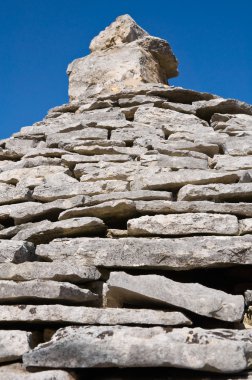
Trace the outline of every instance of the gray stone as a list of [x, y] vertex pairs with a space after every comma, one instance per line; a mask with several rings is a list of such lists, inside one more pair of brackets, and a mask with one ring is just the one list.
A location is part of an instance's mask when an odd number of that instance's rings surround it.
[[187, 213], [185, 214], [165, 215], [143, 216], [139, 218], [128, 220], [127, 224], [129, 236], [151, 236], [159, 235], [163, 236], [174, 235], [184, 236], [183, 235], [205, 234], [228, 235], [237, 235], [239, 231], [237, 217], [232, 215], [211, 214], [203, 213]]
[[161, 191], [139, 190], [135, 191], [115, 192], [108, 194], [103, 194], [95, 195], [89, 198], [84, 204], [89, 206], [98, 204], [109, 201], [116, 200], [128, 199], [129, 200], [146, 200], [144, 201], [160, 199], [158, 200], [172, 200], [172, 192], [162, 191]]
[[85, 265], [93, 265], [103, 267], [108, 267], [148, 269], [154, 268], [176, 270], [189, 270], [197, 268], [224, 267], [245, 264], [252, 265], [252, 235], [227, 237], [221, 236], [202, 236], [179, 238], [174, 239], [170, 238], [156, 239], [158, 238], [124, 238], [120, 239], [92, 238], [58, 239], [48, 244], [38, 246], [35, 253], [44, 260], [65, 260], [73, 257], [79, 260]]
[[59, 216], [59, 220], [62, 220], [70, 218], [83, 216], [88, 217], [95, 217], [100, 218], [104, 220], [111, 219], [114, 221], [120, 219], [126, 219], [132, 217], [136, 214], [136, 209], [135, 204], [132, 200], [123, 199], [121, 200], [116, 200], [104, 202], [100, 204], [88, 207], [78, 207], [62, 212]]
[[75, 377], [71, 375], [67, 372], [62, 370], [50, 370], [35, 372], [34, 371], [30, 372], [24, 368], [22, 364], [20, 363], [13, 363], [15, 364], [5, 365], [0, 367], [0, 377], [1, 375], [4, 380], [72, 380], [76, 379]]
[[121, 141], [123, 141], [127, 143], [131, 143], [136, 139], [143, 136], [149, 136], [149, 138], [157, 138], [162, 141], [165, 138], [164, 133], [161, 127], [161, 126], [156, 127], [154, 124], [154, 126], [138, 123], [133, 122], [132, 127], [128, 128], [122, 128], [113, 130], [111, 134], [111, 139]]
[[241, 170], [252, 169], [252, 156], [238, 156], [220, 155], [216, 155], [211, 162], [211, 166], [215, 169], [217, 170], [232, 171]]
[[16, 330], [0, 330], [0, 362], [2, 363], [6, 362], [10, 362], [21, 358], [23, 354], [31, 349], [32, 339], [32, 333], [26, 331]]
[[246, 134], [247, 135], [252, 135], [252, 113], [251, 111], [251, 115], [239, 114], [234, 115], [230, 114], [219, 114], [217, 113], [212, 116], [211, 121], [211, 125], [215, 130], [223, 132], [233, 136], [240, 134], [242, 132]]
[[245, 301], [247, 305], [252, 304], [252, 290], [246, 290], [245, 293]]
[[0, 263], [0, 279], [5, 280], [22, 281], [37, 280], [35, 279], [41, 280], [68, 281], [75, 283], [84, 283], [90, 281], [98, 280], [101, 278], [101, 274], [98, 269], [92, 266], [87, 266], [83, 265], [81, 261], [75, 261], [76, 260], [72, 259], [67, 260], [50, 262], [40, 262], [36, 261], [32, 262], [25, 262], [17, 264], [9, 263]]
[[83, 205], [85, 200], [85, 196], [78, 196], [66, 199], [61, 199], [57, 200], [44, 204], [37, 202], [29, 202], [7, 205], [0, 206], [0, 220], [4, 220], [13, 219], [16, 225], [33, 221], [35, 221], [38, 219], [46, 218], [57, 215], [62, 211]]
[[251, 155], [252, 153], [252, 138], [251, 136], [241, 137], [233, 137], [225, 141], [225, 142], [223, 146], [225, 155], [226, 154], [228, 154], [234, 156]]
[[0, 205], [9, 204], [27, 201], [31, 199], [31, 193], [30, 189], [22, 186], [16, 186], [9, 184], [4, 183], [0, 183]]
[[167, 171], [167, 168], [162, 168], [158, 171], [151, 171], [149, 167], [140, 172], [136, 179], [131, 182], [131, 189], [134, 190], [140, 189], [151, 190], [177, 190], [182, 187], [188, 184], [197, 185], [202, 185], [216, 183], [227, 183], [227, 184], [236, 182], [239, 178], [237, 174], [234, 173], [216, 172], [212, 170], [181, 170], [174, 172]]
[[17, 156], [20, 158], [26, 154], [27, 152], [28, 151], [36, 147], [39, 143], [38, 141], [29, 139], [19, 139], [11, 138], [7, 140], [5, 144], [5, 149], [15, 152], [16, 156]]
[[[33, 223], [29, 223], [18, 227], [20, 228], [13, 238], [15, 240], [25, 240], [33, 242], [37, 244], [48, 242], [58, 237], [85, 235], [98, 235], [104, 233], [106, 229], [106, 227], [101, 219], [90, 217], [85, 217], [81, 218], [76, 218], [68, 219], [64, 221], [60, 221], [52, 222], [48, 220], [44, 220], [40, 222]], [[1, 231], [1, 236], [5, 236], [3, 235], [5, 230]]]
[[66, 306], [57, 304], [55, 305], [17, 305], [13, 306], [8, 305], [0, 306], [0, 320], [2, 323], [6, 322], [45, 323], [63, 323], [97, 325], [97, 324], [106, 325], [134, 324], [139, 325], [162, 325], [166, 326], [187, 325], [192, 325], [190, 319], [180, 312], [169, 312], [157, 310], [145, 309], [137, 309], [101, 308]]
[[107, 141], [106, 144], [99, 142], [99, 145], [97, 139], [97, 143], [94, 145], [87, 145], [87, 143], [86, 142], [81, 145], [74, 143], [67, 144], [64, 148], [69, 151], [75, 153], [86, 155], [104, 155], [111, 154], [119, 155], [124, 154], [129, 155], [135, 157], [139, 156], [147, 151], [145, 148], [136, 146], [130, 147], [121, 146], [123, 143], [110, 140]]
[[[183, 152], [188, 151], [203, 153], [211, 157], [215, 154], [219, 153], [219, 146], [210, 142], [197, 140], [193, 141], [187, 141], [180, 139], [177, 141], [171, 139], [167, 139], [169, 140], [162, 141], [158, 143], [153, 141], [152, 145], [154, 149], [163, 154], [171, 155], [171, 154], [180, 156], [179, 155], [183, 154]], [[136, 140], [136, 143], [139, 144], [139, 140]], [[178, 133], [174, 133], [175, 136]], [[172, 135], [169, 136], [172, 137]]]
[[21, 281], [17, 282], [6, 280], [0, 280], [0, 298], [1, 302], [5, 302], [10, 301], [14, 302], [41, 301], [66, 301], [79, 304], [87, 302], [97, 300], [97, 295], [91, 292], [90, 290], [81, 288], [75, 285], [71, 284], [67, 282], [59, 282], [47, 280], [39, 280]]
[[216, 98], [218, 99], [214, 99], [206, 101], [201, 101], [193, 102], [193, 104], [196, 108], [196, 115], [206, 120], [210, 120], [213, 114], [217, 113], [226, 114], [230, 113], [231, 114], [245, 114], [252, 115], [252, 107], [247, 103], [232, 99]]
[[243, 296], [237, 296], [225, 293], [225, 292], [207, 287], [197, 283], [182, 283], [171, 280], [163, 276], [155, 275], [143, 275], [133, 276], [129, 275], [124, 272], [111, 272], [107, 284], [108, 288], [106, 294], [103, 296], [107, 298], [107, 305], [110, 306], [110, 298], [114, 304], [122, 305], [125, 303], [130, 304], [143, 305], [145, 302], [160, 305], [167, 305], [181, 308], [200, 315], [231, 322], [237, 322], [241, 320], [244, 312], [244, 300]]
[[206, 133], [214, 131], [206, 122], [191, 114], [186, 114], [171, 110], [167, 109], [163, 109], [155, 107], [144, 106], [140, 106], [136, 112], [134, 118], [134, 122], [144, 123], [148, 125], [155, 125], [163, 128], [166, 136], [168, 136], [176, 132], [185, 132]]
[[[146, 166], [156, 166], [160, 168], [169, 168], [173, 170], [182, 169], [208, 169], [208, 161], [206, 156], [202, 154], [202, 157], [197, 156], [197, 153], [188, 151], [189, 152], [184, 152], [183, 151], [184, 155], [178, 156], [174, 155], [170, 156], [163, 154], [146, 154], [140, 157], [141, 165]], [[137, 165], [136, 168], [137, 170]]]
[[136, 212], [143, 215], [145, 214], [149, 215], [156, 214], [167, 214], [190, 213], [203, 213], [207, 212], [211, 213], [228, 214], [232, 214], [240, 216], [252, 217], [252, 203], [245, 203], [241, 202], [235, 203], [218, 203], [207, 201], [193, 201], [189, 202], [185, 201], [177, 201], [177, 202], [162, 200], [155, 200], [151, 201], [135, 201]]
[[245, 218], [247, 219], [242, 219], [239, 221], [239, 225], [240, 233], [241, 235], [246, 234], [251, 234], [252, 232], [252, 218]]
[[120, 155], [115, 154], [99, 155], [94, 155], [90, 156], [77, 154], [67, 154], [63, 156], [62, 157], [62, 162], [67, 165], [71, 167], [79, 163], [88, 163], [109, 162], [127, 162], [131, 160], [131, 158], [129, 155], [119, 154]]
[[98, 128], [83, 128], [83, 129], [66, 133], [57, 133], [49, 135], [48, 136], [46, 142], [48, 147], [52, 147], [54, 148], [58, 146], [63, 147], [70, 142], [78, 141], [79, 142], [83, 140], [92, 140], [107, 139], [108, 131], [104, 129]]
[[250, 201], [252, 198], [252, 183], [235, 183], [233, 184], [216, 184], [200, 185], [200, 184], [196, 186], [192, 185], [186, 185], [179, 191], [178, 196], [178, 201], [200, 201], [204, 200], [217, 201], [227, 201], [231, 200], [242, 201]]
[[32, 195], [33, 199], [44, 202], [50, 202], [62, 198], [64, 199], [79, 195], [92, 195], [105, 194], [113, 192], [123, 192], [128, 190], [129, 185], [127, 181], [115, 180], [109, 180], [107, 181], [98, 181], [82, 183], [77, 182], [72, 186], [63, 182], [62, 180], [62, 184], [54, 185], [47, 184], [41, 185], [36, 187]]
[[230, 373], [236, 373], [244, 370], [250, 366], [251, 354], [251, 332], [244, 330], [205, 330], [201, 328], [187, 328], [167, 330], [161, 327], [143, 328], [137, 327], [115, 326], [111, 327], [105, 326], [85, 326], [81, 327], [68, 327], [58, 330], [49, 342], [40, 345], [23, 356], [25, 366], [63, 367], [61, 368], [88, 367], [149, 367], [151, 362], [152, 367], [174, 367], [213, 372]]
[[96, 164], [87, 163], [79, 164], [75, 165], [74, 172], [75, 176], [84, 182], [86, 181], [109, 180], [119, 180], [126, 181], [130, 179], [137, 171], [140, 166], [140, 162], [131, 161], [123, 163], [105, 162], [100, 162]]
[[33, 244], [29, 242], [19, 241], [14, 241], [0, 240], [0, 263], [13, 263], [18, 264], [27, 261], [33, 261], [35, 258], [35, 249]]

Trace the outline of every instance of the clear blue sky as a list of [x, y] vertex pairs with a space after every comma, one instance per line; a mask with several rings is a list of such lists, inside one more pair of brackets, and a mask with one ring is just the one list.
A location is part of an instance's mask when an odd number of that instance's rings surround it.
[[92, 38], [119, 15], [128, 13], [145, 29], [151, 34], [168, 40], [180, 63], [180, 75], [169, 82], [177, 86], [215, 93], [228, 98], [236, 98], [252, 103], [252, 0], [213, 0], [209, 1], [195, 0], [150, 0], [36, 0], [0, 0], [0, 47], [1, 51], [0, 66], [0, 139], [5, 137], [25, 126], [41, 119], [49, 108], [67, 102], [67, 77], [65, 72], [68, 64], [75, 58], [88, 54], [89, 43]]

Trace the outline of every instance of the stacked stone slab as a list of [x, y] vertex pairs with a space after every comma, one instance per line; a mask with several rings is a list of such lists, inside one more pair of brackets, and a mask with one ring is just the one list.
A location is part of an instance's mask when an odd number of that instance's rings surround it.
[[[42, 121], [23, 128], [8, 139], [0, 141], [0, 323], [0, 377], [6, 379], [52, 379], [67, 380], [79, 378], [106, 379], [158, 378], [217, 379], [220, 373], [224, 379], [251, 379], [249, 372], [252, 361], [252, 143], [252, 106], [239, 101], [168, 85], [167, 79], [177, 75], [177, 61], [168, 43], [158, 38], [152, 37], [135, 23], [129, 15], [119, 18], [91, 41], [89, 56], [75, 60], [68, 68], [70, 103], [51, 109]], [[157, 367], [144, 377], [144, 367]], [[97, 367], [105, 368], [97, 373]]]

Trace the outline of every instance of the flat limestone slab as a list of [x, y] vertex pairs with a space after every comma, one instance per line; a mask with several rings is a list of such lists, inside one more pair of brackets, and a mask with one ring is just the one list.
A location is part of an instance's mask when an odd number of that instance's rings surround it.
[[62, 370], [50, 370], [35, 372], [34, 371], [30, 372], [24, 368], [22, 364], [20, 363], [13, 363], [15, 364], [5, 365], [0, 367], [0, 377], [1, 377], [5, 380], [75, 380], [76, 378], [71, 375], [67, 372]]
[[182, 312], [168, 312], [148, 309], [108, 308], [77, 307], [71, 306], [57, 305], [8, 305], [0, 306], [0, 322], [6, 322], [53, 323], [63, 323], [97, 325], [120, 325], [126, 324], [149, 325], [162, 325], [166, 326], [183, 325], [191, 325], [192, 322]]
[[102, 276], [99, 270], [93, 266], [86, 266], [81, 263], [83, 262], [72, 260], [62, 260], [64, 261], [44, 262], [35, 261], [33, 262], [26, 262], [18, 264], [8, 263], [0, 263], [0, 280], [26, 281], [33, 280], [43, 280], [66, 281], [76, 283], [83, 283], [88, 281], [92, 281], [99, 280]]
[[206, 330], [199, 328], [187, 328], [167, 330], [161, 327], [143, 328], [138, 327], [112, 326], [89, 326], [84, 327], [68, 327], [58, 330], [49, 342], [40, 345], [23, 356], [25, 366], [37, 366], [53, 368], [58, 367], [66, 368], [109, 367], [151, 367], [173, 367], [224, 373], [235, 373], [245, 370], [249, 365], [251, 358], [251, 332], [244, 330]]
[[[80, 218], [74, 218], [63, 221], [52, 222], [47, 220], [35, 223], [29, 223], [26, 225], [20, 225], [20, 231], [16, 233], [13, 239], [16, 240], [25, 240], [33, 242], [38, 244], [47, 242], [57, 237], [71, 236], [75, 236], [79, 234], [86, 235], [100, 234], [106, 230], [106, 227], [102, 220], [98, 218], [88, 217], [84, 217]], [[3, 235], [5, 230], [0, 233]]]
[[238, 220], [236, 216], [230, 215], [199, 213], [187, 213], [185, 214], [165, 215], [143, 216], [142, 217], [128, 220], [127, 227], [129, 236], [135, 236], [176, 235], [212, 234], [221, 235], [237, 235], [239, 231]]
[[31, 349], [32, 339], [32, 333], [30, 332], [18, 330], [0, 330], [0, 362], [2, 363], [16, 360], [21, 358], [23, 354]]
[[110, 298], [114, 304], [121, 305], [125, 303], [138, 305], [142, 302], [148, 301], [153, 303], [170, 305], [191, 311], [200, 315], [231, 322], [240, 321], [244, 311], [244, 297], [228, 294], [222, 291], [210, 288], [197, 283], [182, 283], [171, 280], [163, 276], [155, 275], [143, 275], [133, 276], [129, 275], [124, 272], [111, 272], [107, 285], [107, 290], [105, 295], [109, 307]]
[[33, 261], [35, 258], [35, 248], [33, 244], [34, 243], [23, 241], [18, 241], [0, 240], [0, 263], [14, 263], [16, 264], [21, 263], [27, 261]]
[[0, 184], [0, 205], [10, 204], [14, 203], [27, 201], [31, 199], [31, 192], [28, 188], [20, 186], [15, 186], [11, 184], [1, 183]]
[[252, 203], [239, 202], [237, 203], [217, 203], [209, 201], [177, 201], [156, 200], [152, 201], [135, 201], [136, 212], [137, 212], [143, 215], [145, 214], [149, 215], [156, 214], [167, 214], [190, 213], [206, 213], [228, 214], [232, 214], [240, 216], [252, 217]]
[[103, 194], [95, 195], [89, 198], [85, 203], [85, 205], [91, 206], [92, 205], [98, 204], [104, 202], [114, 200], [126, 199], [133, 200], [141, 200], [145, 201], [154, 200], [172, 200], [172, 192], [162, 191], [141, 190], [137, 190], [135, 191], [115, 192], [107, 194]]
[[250, 201], [252, 198], [252, 183], [235, 183], [233, 184], [216, 184], [200, 185], [196, 186], [192, 185], [187, 185], [182, 188], [178, 193], [178, 201], [200, 201], [204, 200], [217, 201], [228, 201], [232, 200], [239, 201]]
[[173, 172], [167, 171], [167, 168], [160, 169], [158, 173], [156, 172], [151, 172], [149, 168], [145, 169], [147, 170], [141, 172], [131, 183], [131, 190], [141, 190], [177, 190], [184, 186], [188, 184], [195, 185], [203, 185], [215, 183], [227, 183], [227, 184], [236, 182], [238, 179], [238, 175], [233, 173], [226, 172], [216, 172], [212, 170], [188, 170], [184, 169], [177, 171]]
[[252, 168], [252, 156], [239, 156], [219, 155], [215, 155], [211, 163], [215, 170], [230, 171], [243, 170]]
[[252, 264], [252, 235], [226, 237], [218, 236], [203, 236], [180, 238], [164, 238], [160, 239], [154, 238], [121, 238], [119, 239], [95, 238], [58, 239], [48, 244], [38, 246], [35, 253], [44, 260], [65, 260], [70, 258], [74, 258], [81, 261], [84, 265], [92, 265], [104, 267], [113, 267], [122, 268], [122, 267], [143, 269], [152, 268], [179, 270], [188, 270], [196, 268], [221, 267], [227, 267], [235, 265], [239, 265]]
[[36, 300], [64, 301], [69, 301], [77, 303], [82, 303], [92, 301], [97, 299], [97, 295], [93, 293], [89, 290], [80, 288], [78, 286], [65, 282], [48, 281], [38, 280], [34, 280], [22, 282], [18, 282], [1, 280], [0, 283], [0, 302], [11, 301], [18, 302], [31, 300], [35, 301]]

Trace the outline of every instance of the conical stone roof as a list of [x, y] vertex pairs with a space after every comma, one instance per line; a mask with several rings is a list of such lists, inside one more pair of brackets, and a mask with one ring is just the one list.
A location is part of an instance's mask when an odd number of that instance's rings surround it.
[[[252, 247], [252, 106], [236, 100], [168, 85], [166, 80], [178, 74], [178, 63], [167, 41], [148, 35], [128, 14], [120, 17], [90, 42], [91, 55], [73, 61], [68, 68], [70, 102], [50, 110], [43, 120], [23, 128], [8, 139], [0, 141], [0, 339], [0, 377], [7, 379], [131, 379], [136, 378], [157, 379], [218, 379], [218, 375], [202, 375], [202, 372], [222, 373], [225, 379], [251, 378], [249, 374], [234, 375], [250, 369], [252, 358], [252, 283], [251, 279]], [[145, 375], [143, 367], [155, 367]], [[99, 372], [92, 367], [105, 368]]]

